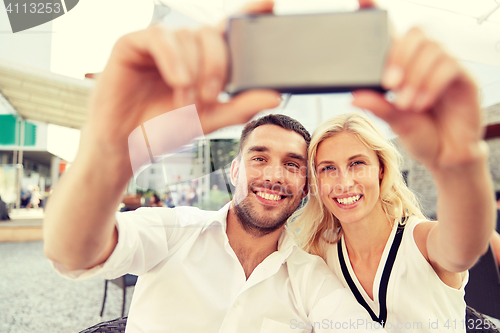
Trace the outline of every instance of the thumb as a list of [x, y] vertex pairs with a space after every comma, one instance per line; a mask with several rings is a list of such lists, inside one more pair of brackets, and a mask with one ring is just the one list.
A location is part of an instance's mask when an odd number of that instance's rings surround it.
[[385, 98], [382, 94], [371, 90], [360, 90], [353, 93], [354, 98], [351, 104], [362, 109], [367, 109], [374, 113], [377, 116], [388, 122], [398, 116], [398, 110], [388, 101]]
[[360, 90], [353, 93], [354, 99], [351, 104], [360, 108], [369, 110], [375, 115], [387, 122], [395, 133], [399, 135], [407, 133], [419, 120], [414, 113], [400, 111], [388, 101], [385, 98], [383, 94], [370, 90]]
[[243, 7], [238, 13], [243, 14], [260, 13], [273, 12], [274, 2], [273, 0], [262, 0], [260, 1], [256, 1], [250, 2], [244, 6]]

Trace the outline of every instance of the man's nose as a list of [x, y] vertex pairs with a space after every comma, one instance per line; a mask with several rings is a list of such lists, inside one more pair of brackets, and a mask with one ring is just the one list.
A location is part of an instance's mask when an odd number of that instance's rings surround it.
[[282, 165], [278, 164], [274, 164], [276, 165], [269, 165], [264, 168], [264, 180], [273, 183], [280, 183], [280, 184], [284, 183], [284, 173], [285, 171]]

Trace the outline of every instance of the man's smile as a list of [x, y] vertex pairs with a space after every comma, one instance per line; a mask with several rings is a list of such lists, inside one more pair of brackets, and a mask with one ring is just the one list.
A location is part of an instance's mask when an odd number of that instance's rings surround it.
[[282, 202], [284, 201], [287, 196], [281, 192], [268, 190], [269, 189], [257, 189], [253, 191], [259, 201], [267, 205], [278, 205]]

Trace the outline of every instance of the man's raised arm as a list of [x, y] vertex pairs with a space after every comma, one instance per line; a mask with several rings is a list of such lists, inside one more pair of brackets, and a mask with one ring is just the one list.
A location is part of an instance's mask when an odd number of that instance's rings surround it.
[[[226, 103], [219, 103], [216, 98], [225, 85], [227, 66], [227, 49], [221, 29], [207, 27], [194, 31], [186, 30], [172, 31], [160, 26], [152, 26], [145, 30], [132, 33], [121, 38], [114, 47], [105, 69], [98, 77], [89, 105], [88, 122], [83, 130], [78, 154], [74, 162], [55, 188], [47, 206], [44, 224], [44, 250], [47, 257], [70, 270], [89, 268], [106, 261], [116, 246], [118, 233], [114, 225], [114, 214], [127, 183], [133, 175], [129, 153], [128, 138], [131, 133], [147, 121], [170, 111], [194, 104], [203, 133], [207, 134], [219, 128], [248, 121], [261, 110], [277, 107], [280, 102], [280, 95], [275, 91], [256, 90], [243, 93]], [[170, 135], [161, 142], [161, 147], [165, 152], [176, 148], [192, 140], [197, 134], [190, 117], [165, 124], [165, 132]], [[246, 12], [263, 12], [272, 10], [273, 2], [263, 1], [249, 5]]]

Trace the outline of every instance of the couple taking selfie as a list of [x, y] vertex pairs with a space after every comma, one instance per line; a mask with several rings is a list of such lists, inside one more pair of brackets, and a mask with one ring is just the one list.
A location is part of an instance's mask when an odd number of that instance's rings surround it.
[[[131, 133], [152, 118], [177, 113], [163, 124], [163, 152], [173, 151], [194, 138], [226, 126], [248, 122], [260, 111], [277, 107], [281, 101], [279, 92], [263, 89], [247, 90], [222, 103], [216, 99], [225, 86], [228, 69], [228, 53], [222, 27], [174, 31], [157, 25], [122, 37], [116, 44], [104, 71], [99, 75], [89, 106], [88, 122], [83, 130], [78, 156], [58, 184], [47, 207], [44, 228], [44, 250], [58, 272], [69, 279], [83, 279], [98, 276], [110, 279], [129, 273], [139, 275], [130, 309], [126, 332], [405, 332], [466, 332], [464, 288], [468, 280], [468, 271], [487, 249], [495, 224], [495, 205], [488, 164], [488, 148], [484, 142], [478, 88], [464, 68], [418, 28], [393, 39], [383, 71], [382, 86], [396, 95], [392, 101], [376, 90], [355, 90], [353, 105], [370, 111], [388, 123], [407, 151], [430, 171], [438, 189], [437, 221], [429, 221], [423, 215], [414, 194], [407, 188], [400, 171], [400, 157], [394, 146], [384, 138], [367, 117], [357, 113], [340, 115], [324, 122], [311, 135], [299, 122], [285, 115], [268, 115], [247, 123], [241, 134], [239, 154], [231, 166], [231, 181], [235, 187], [233, 200], [217, 212], [203, 211], [193, 207], [143, 208], [133, 212], [115, 213], [134, 168], [130, 161], [137, 147], [129, 147]], [[274, 6], [270, 0], [248, 4], [245, 13], [270, 13]], [[374, 6], [370, 1], [360, 1], [360, 7]], [[160, 137], [148, 136], [157, 145]]]

